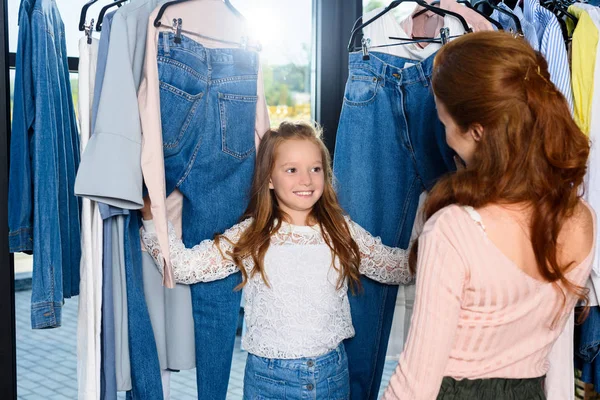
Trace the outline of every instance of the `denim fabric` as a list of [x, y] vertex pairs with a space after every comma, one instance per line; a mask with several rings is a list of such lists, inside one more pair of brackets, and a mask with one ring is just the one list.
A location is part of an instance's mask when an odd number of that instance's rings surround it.
[[588, 383], [594, 384], [595, 387], [600, 387], [600, 358], [596, 356], [600, 353], [600, 306], [589, 307], [589, 315], [581, 325], [575, 325], [575, 363], [577, 368], [582, 370], [582, 381]]
[[313, 358], [289, 359], [271, 359], [249, 354], [247, 359], [244, 380], [244, 400], [265, 400], [269, 399], [286, 400], [316, 399], [321, 400], [345, 400], [350, 399], [350, 391], [348, 367], [348, 359], [342, 343], [337, 348], [324, 355]]
[[[184, 196], [182, 218], [183, 241], [188, 248], [236, 224], [247, 205], [255, 158], [254, 128], [256, 115], [258, 56], [255, 52], [238, 49], [208, 49], [184, 35], [178, 45], [172, 33], [160, 33], [158, 44], [158, 67], [167, 196], [177, 187]], [[241, 275], [236, 273], [223, 280], [191, 286], [195, 328], [198, 398], [216, 400], [225, 399], [227, 390], [242, 291], [233, 291], [241, 281]]]
[[79, 294], [79, 269], [81, 253], [80, 240], [80, 201], [73, 194], [75, 175], [79, 162], [79, 140], [71, 92], [63, 23], [54, 0], [22, 0], [19, 12], [19, 30], [12, 132], [11, 137], [9, 191], [9, 251], [32, 251], [35, 255], [33, 262], [31, 316], [32, 329], [61, 326], [61, 308], [64, 299]]
[[[419, 195], [424, 190], [430, 190], [439, 177], [453, 168], [453, 153], [446, 145], [444, 128], [437, 116], [430, 80], [434, 55], [420, 62], [387, 54], [372, 52], [369, 60], [362, 60], [362, 54], [352, 53], [349, 59], [349, 73], [336, 141], [333, 170], [337, 180], [337, 191], [341, 205], [357, 223], [374, 235], [380, 236], [384, 244], [407, 249], [418, 205]], [[384, 285], [362, 277], [363, 290], [354, 296], [349, 294], [353, 322], [356, 332], [355, 337], [345, 342], [348, 355], [352, 398], [358, 400], [377, 399], [397, 294], [397, 286]]]
[[132, 390], [130, 396], [134, 400], [159, 400], [163, 398], [161, 375], [156, 345], [144, 295], [142, 271], [141, 246], [139, 231], [141, 224], [138, 212], [131, 211], [125, 220], [125, 266], [127, 290], [128, 329], [129, 337], [129, 348], [131, 363]]

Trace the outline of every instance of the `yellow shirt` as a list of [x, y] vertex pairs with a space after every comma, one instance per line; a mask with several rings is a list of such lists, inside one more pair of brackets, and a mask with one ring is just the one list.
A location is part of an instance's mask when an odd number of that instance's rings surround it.
[[567, 10], [579, 19], [575, 30], [572, 21], [567, 19], [569, 33], [572, 33], [572, 82], [574, 102], [574, 118], [581, 130], [588, 136], [590, 132], [590, 126], [592, 106], [592, 101], [594, 85], [594, 75], [597, 46], [599, 38], [599, 32], [589, 14], [584, 10], [572, 4]]

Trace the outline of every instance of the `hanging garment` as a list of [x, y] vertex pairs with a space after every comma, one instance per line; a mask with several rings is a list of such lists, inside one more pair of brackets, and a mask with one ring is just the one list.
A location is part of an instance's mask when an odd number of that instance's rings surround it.
[[[116, 352], [115, 319], [115, 312], [126, 310], [126, 305], [115, 311], [115, 302], [113, 296], [113, 277], [119, 277], [119, 271], [113, 272], [113, 266], [121, 267], [124, 272], [124, 257], [119, 257], [120, 263], [113, 263], [113, 256], [123, 254], [115, 249], [122, 248], [124, 238], [121, 234], [120, 247], [117, 242], [113, 247], [113, 217], [118, 218], [114, 210], [123, 210], [106, 205], [100, 202], [98, 206], [103, 222], [103, 244], [102, 277], [101, 359], [100, 368], [100, 400], [117, 400], [117, 370], [123, 366], [122, 358], [126, 360], [127, 369], [129, 365], [129, 349], [119, 348], [119, 353]], [[93, 133], [97, 116], [98, 104], [103, 83], [110, 37], [110, 30], [114, 12], [108, 12], [104, 18], [103, 29], [98, 46], [98, 59], [95, 79], [91, 121]], [[131, 387], [129, 368], [127, 370], [128, 391]], [[123, 219], [121, 219], [121, 233], [123, 230]], [[117, 363], [117, 354], [119, 354], [120, 363]]]
[[[175, 43], [173, 33], [160, 33], [158, 43], [158, 74], [160, 82], [160, 114], [153, 114], [149, 108], [139, 107], [148, 111], [142, 115], [161, 115], [167, 190], [168, 194], [177, 187], [184, 197], [182, 216], [183, 241], [195, 244], [234, 224], [245, 208], [253, 171], [255, 154], [254, 123], [256, 115], [258, 59], [256, 53], [237, 49], [208, 49], [193, 40], [183, 36], [180, 43]], [[235, 274], [225, 280], [192, 286], [196, 344], [196, 360], [199, 398], [224, 398], [227, 389], [241, 297], [241, 293], [233, 290], [240, 282], [240, 274]], [[143, 117], [144, 136], [153, 128], [146, 129], [145, 122], [152, 119]], [[145, 92], [142, 88], [139, 93], [141, 103]], [[152, 88], [148, 79], [148, 93]]]
[[[192, 300], [189, 285], [176, 284], [173, 289], [168, 289], [162, 286], [162, 277], [150, 255], [143, 248], [142, 259], [145, 296], [155, 337], [161, 370], [186, 370], [196, 368], [195, 353], [194, 325], [192, 307]], [[168, 215], [176, 230], [178, 238], [181, 238], [183, 197], [179, 190], [174, 190], [168, 197], [166, 202]], [[163, 375], [163, 383], [169, 376]]]
[[[387, 360], [392, 360], [397, 361], [401, 355], [409, 330], [414, 306], [415, 296], [415, 285], [403, 285], [398, 287], [398, 291], [388, 346], [386, 356]], [[410, 249], [414, 242], [422, 232], [424, 223], [423, 214], [423, 207], [427, 196], [427, 192], [423, 192], [419, 197], [417, 212], [414, 222], [408, 249]]]
[[[193, 36], [182, 39], [191, 51], [186, 53], [167, 31], [162, 33], [150, 27], [147, 47], [146, 78], [140, 89], [140, 108], [142, 115], [144, 138], [143, 161], [144, 175], [150, 196], [159, 239], [165, 240], [166, 226], [165, 213], [155, 211], [166, 208], [164, 196], [177, 188], [183, 195], [183, 240], [193, 242], [205, 239], [235, 223], [245, 209], [253, 168], [256, 146], [261, 137], [270, 127], [257, 53], [237, 49], [222, 49], [223, 43]], [[239, 311], [241, 294], [233, 290], [241, 280], [237, 274], [222, 281], [191, 287], [195, 329], [196, 355], [196, 368], [199, 398], [224, 398], [226, 394]], [[195, 31], [206, 36], [239, 42], [244, 34], [244, 27], [222, 2], [215, 0], [177, 4], [166, 9], [163, 20], [168, 21], [183, 16], [183, 29], [188, 32]], [[204, 93], [200, 101], [199, 92], [189, 92], [181, 84], [202, 84], [194, 76], [211, 83], [211, 93]], [[199, 145], [201, 137], [202, 144], [192, 158], [188, 158], [191, 146]], [[182, 176], [179, 169], [187, 162], [189, 174]], [[186, 72], [176, 69], [176, 65], [186, 65]], [[221, 90], [222, 97], [217, 101], [216, 90]], [[163, 178], [166, 166], [167, 189]], [[215, 67], [207, 74], [206, 65]], [[172, 107], [180, 107], [180, 112], [174, 113]], [[196, 104], [189, 109], [187, 101]], [[185, 126], [182, 118], [190, 118]], [[190, 58], [180, 58], [185, 53]], [[231, 60], [241, 54], [241, 59]], [[176, 96], [180, 88], [182, 96]], [[162, 215], [164, 225], [159, 223]], [[157, 14], [157, 9], [150, 20]]]
[[9, 248], [11, 252], [30, 251], [34, 253], [32, 278], [31, 323], [34, 329], [57, 327], [61, 325], [61, 310], [64, 299], [79, 294], [81, 250], [79, 214], [80, 203], [73, 193], [75, 172], [79, 164], [79, 140], [71, 91], [63, 22], [55, 2], [50, 0], [22, 0], [19, 10], [19, 34], [17, 51], [12, 132], [11, 137], [8, 205], [9, 209]]
[[573, 25], [571, 21], [567, 19], [567, 26], [572, 37], [572, 83], [574, 102], [574, 118], [580, 128], [586, 135], [590, 135], [590, 122], [592, 111], [591, 107], [594, 87], [594, 73], [599, 33], [593, 21], [588, 12], [575, 5], [571, 5], [567, 10], [579, 19], [577, 25], [573, 30]]
[[[82, 202], [81, 219], [81, 244], [82, 254], [80, 268], [80, 293], [78, 306], [77, 327], [77, 351], [78, 393], [79, 399], [84, 400], [100, 399], [100, 365], [101, 361], [100, 348], [102, 289], [103, 226], [98, 204], [94, 201], [83, 198]], [[79, 69], [78, 73], [79, 83], [78, 103], [81, 153], [83, 153], [90, 137], [91, 131], [91, 113], [98, 55], [98, 39], [92, 38], [89, 44], [87, 35], [79, 40]]]
[[144, 294], [141, 254], [134, 254], [135, 248], [132, 244], [137, 216], [117, 209], [134, 209], [143, 207], [141, 162], [141, 131], [137, 95], [142, 73], [148, 17], [161, 1], [145, 0], [124, 4], [114, 15], [109, 30], [110, 36], [102, 79], [99, 89], [94, 131], [83, 156], [75, 187], [76, 194], [116, 207], [104, 210], [104, 215], [111, 226], [112, 259], [105, 258], [106, 268], [111, 262], [112, 268], [115, 351], [115, 379], [118, 390], [132, 390], [136, 398], [160, 399], [163, 394], [158, 356]]
[[[389, 37], [409, 38], [413, 36], [440, 37], [440, 28], [445, 27], [449, 28], [451, 36], [457, 36], [465, 33], [463, 26], [457, 19], [451, 16], [442, 17], [428, 12], [414, 19], [412, 16], [422, 8], [415, 9], [407, 6], [400, 9], [398, 13], [388, 12], [363, 29], [364, 37], [370, 39], [372, 46], [394, 43]], [[442, 47], [436, 43], [431, 43], [424, 48], [417, 44], [409, 44], [373, 49], [375, 51], [413, 60], [421, 61], [429, 57]], [[365, 14], [362, 18], [365, 22], [385, 9], [381, 7]]]
[[[338, 181], [338, 195], [342, 206], [356, 222], [375, 235], [380, 236], [385, 244], [404, 248], [408, 246], [421, 191], [430, 189], [440, 176], [454, 168], [453, 153], [446, 144], [444, 128], [438, 119], [430, 82], [435, 54], [421, 62], [378, 52], [370, 52], [370, 60], [362, 60], [362, 54], [352, 53], [349, 60], [349, 73], [337, 135], [334, 163], [334, 173]], [[352, 398], [361, 400], [377, 398], [396, 299], [397, 287], [379, 284], [362, 278], [363, 290], [361, 294], [349, 297], [356, 336], [345, 343], [349, 359]], [[385, 207], [385, 214], [364, 204], [379, 204]], [[378, 336], [372, 332], [382, 332]]]
[[600, 335], [600, 307], [596, 306], [589, 307], [589, 313], [583, 324], [577, 326], [575, 332], [575, 363], [578, 369], [582, 370], [581, 381], [593, 384], [596, 392], [600, 386], [600, 360], [598, 356], [600, 349], [598, 338]]
[[[526, 19], [522, 9], [516, 4], [514, 9], [512, 9], [504, 3], [501, 2], [496, 5], [500, 8], [517, 17], [521, 26], [524, 37], [533, 48], [537, 51], [539, 51], [539, 45], [540, 41], [535, 26]], [[517, 32], [516, 24], [513, 18], [509, 15], [502, 13], [497, 10], [494, 10], [490, 17], [500, 22], [506, 31]]]
[[[589, 132], [591, 147], [588, 163], [588, 167], [586, 175], [586, 199], [593, 207], [600, 208], [600, 192], [596, 188], [600, 188], [600, 176], [598, 172], [600, 165], [600, 146], [598, 142], [600, 139], [600, 39], [596, 48], [596, 58], [594, 70], [594, 86], [592, 92], [592, 100], [590, 122], [590, 132]], [[587, 287], [590, 289], [588, 306], [595, 306], [599, 305], [598, 298], [600, 298], [600, 254], [596, 253], [590, 278]], [[600, 8], [581, 4], [579, 7], [587, 11], [595, 26], [598, 32], [600, 32]]]
[[539, 0], [525, 0], [523, 13], [525, 20], [534, 26], [536, 30], [536, 35], [539, 42], [539, 50], [547, 61], [551, 80], [564, 95], [568, 103], [571, 110], [573, 110], [573, 93], [571, 83], [571, 74], [568, 55], [562, 31], [557, 17], [549, 10], [541, 6]]
[[[441, 210], [428, 220], [419, 239], [419, 250], [416, 281], [417, 297], [410, 334], [403, 354], [383, 399], [432, 399], [438, 394], [444, 377], [469, 380], [497, 378], [520, 379], [528, 377], [543, 377], [548, 371], [547, 357], [566, 324], [577, 301], [576, 294], [566, 292], [566, 297], [556, 289], [556, 283], [541, 281], [527, 275], [490, 240], [480, 214], [471, 207], [451, 205]], [[585, 258], [565, 274], [568, 279], [576, 285], [582, 285], [588, 277], [594, 253], [593, 247]], [[594, 235], [597, 227], [594, 211], [585, 203], [592, 217]], [[555, 329], [550, 322], [557, 318]]]

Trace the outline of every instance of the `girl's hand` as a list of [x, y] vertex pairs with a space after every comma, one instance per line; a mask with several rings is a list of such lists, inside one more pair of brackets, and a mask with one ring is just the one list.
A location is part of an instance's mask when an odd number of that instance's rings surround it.
[[145, 197], [144, 198], [144, 206], [141, 210], [141, 212], [143, 220], [151, 220], [153, 219], [151, 211], [151, 202], [148, 196], [147, 196]]

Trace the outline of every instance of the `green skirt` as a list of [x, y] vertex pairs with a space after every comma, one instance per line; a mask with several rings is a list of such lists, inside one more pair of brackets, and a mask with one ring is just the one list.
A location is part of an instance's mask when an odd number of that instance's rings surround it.
[[466, 379], [460, 380], [444, 377], [437, 400], [541, 400], [545, 400], [546, 398], [543, 388], [544, 377], [524, 379], [507, 379], [495, 378], [470, 380]]

